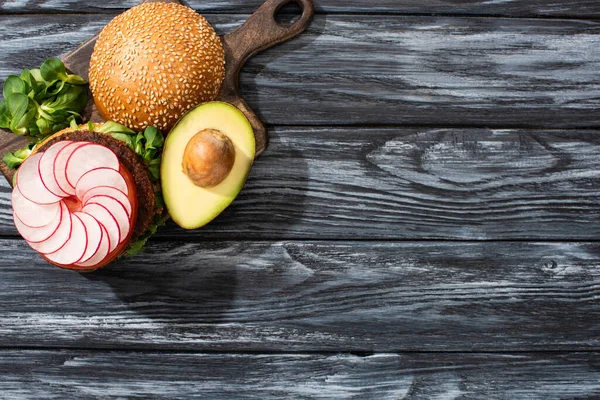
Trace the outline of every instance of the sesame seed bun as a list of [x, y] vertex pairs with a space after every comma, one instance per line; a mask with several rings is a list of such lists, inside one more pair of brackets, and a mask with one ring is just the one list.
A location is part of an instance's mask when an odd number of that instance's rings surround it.
[[91, 59], [89, 77], [90, 87], [97, 108], [104, 120], [112, 120], [138, 131], [152, 125], [167, 133], [178, 119], [190, 109], [204, 102], [214, 100], [219, 91], [224, 78], [225, 67], [224, 52], [221, 42], [211, 25], [200, 15], [190, 8], [179, 4], [157, 2], [138, 5], [113, 19], [102, 31], [96, 44]]

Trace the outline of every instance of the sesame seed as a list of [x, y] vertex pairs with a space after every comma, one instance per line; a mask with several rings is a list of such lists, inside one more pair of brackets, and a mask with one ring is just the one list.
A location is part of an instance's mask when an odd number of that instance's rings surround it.
[[[214, 30], [204, 18], [188, 7], [172, 3], [146, 3], [135, 7], [113, 19], [101, 33], [92, 56], [90, 68], [90, 88], [97, 102], [101, 102], [111, 119], [124, 121], [128, 125], [143, 128], [149, 124], [162, 121], [160, 127], [167, 128], [190, 108], [203, 102], [212, 100], [219, 91], [225, 72], [224, 52], [220, 40]], [[121, 84], [114, 84], [117, 79]]]

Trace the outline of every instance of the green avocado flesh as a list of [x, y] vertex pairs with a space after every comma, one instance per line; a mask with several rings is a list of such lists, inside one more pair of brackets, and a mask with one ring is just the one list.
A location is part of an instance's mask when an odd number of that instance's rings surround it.
[[[243, 187], [252, 167], [255, 151], [255, 141], [252, 127], [244, 114], [235, 107], [229, 104], [221, 102], [211, 102], [203, 104], [187, 113], [173, 128], [167, 137], [165, 142], [161, 167], [161, 183], [164, 200], [168, 211], [173, 220], [181, 227], [187, 229], [197, 229], [207, 224], [222, 212], [236, 197]], [[233, 143], [235, 150], [235, 160], [231, 171], [227, 177], [216, 186], [209, 188], [203, 188], [195, 185], [183, 171], [182, 163], [185, 150], [188, 143], [196, 134], [205, 129], [215, 129], [227, 136]]]

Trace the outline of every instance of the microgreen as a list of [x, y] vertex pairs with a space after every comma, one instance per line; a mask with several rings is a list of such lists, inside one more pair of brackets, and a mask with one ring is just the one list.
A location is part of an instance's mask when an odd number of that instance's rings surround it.
[[109, 134], [114, 138], [123, 141], [143, 159], [149, 170], [153, 181], [158, 181], [160, 177], [161, 150], [164, 144], [164, 136], [158, 129], [152, 126], [146, 128], [144, 132], [136, 133], [130, 129], [122, 125], [115, 122], [109, 121], [102, 125], [97, 131], [104, 133]]
[[10, 114], [6, 100], [2, 100], [4, 101], [0, 101], [0, 128], [7, 129], [9, 130], [11, 117]]
[[68, 73], [62, 61], [53, 58], [45, 61], [39, 69], [23, 70], [20, 76], [11, 75], [5, 80], [2, 92], [4, 99], [0, 104], [0, 128], [9, 129], [18, 135], [27, 136], [35, 142], [39, 142], [49, 135], [69, 125], [71, 121], [79, 120], [88, 100], [87, 82], [81, 77]]
[[27, 87], [26, 82], [22, 80], [19, 76], [13, 75], [9, 75], [6, 80], [4, 84], [3, 91], [3, 95], [5, 99], [11, 95], [15, 93], [27, 94]]
[[84, 85], [88, 83], [81, 77], [72, 74], [68, 74], [64, 65], [60, 59], [52, 58], [45, 61], [40, 68], [40, 73], [42, 77], [45, 81], [49, 81], [60, 80], [67, 83], [75, 85]]
[[[139, 254], [143, 251], [146, 243], [151, 236], [154, 235], [159, 227], [165, 225], [165, 222], [161, 214], [156, 214], [153, 221], [150, 226], [135, 242], [131, 243], [127, 250], [124, 254], [124, 256], [129, 257]], [[160, 198], [162, 202], [162, 196], [159, 192], [157, 199], [157, 209], [158, 207], [158, 199]]]
[[8, 153], [3, 157], [2, 161], [7, 164], [8, 167], [14, 170], [18, 168], [31, 153], [35, 145], [34, 143], [30, 143], [29, 145], [12, 153]]

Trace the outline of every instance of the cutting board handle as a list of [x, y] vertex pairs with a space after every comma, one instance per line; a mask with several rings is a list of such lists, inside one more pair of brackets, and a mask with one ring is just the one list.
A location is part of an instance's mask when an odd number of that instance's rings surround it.
[[[268, 0], [253, 14], [252, 14], [244, 24], [232, 32], [224, 36], [223, 40], [225, 44], [235, 50], [234, 58], [236, 65], [241, 67], [247, 59], [256, 54], [277, 44], [281, 43], [298, 35], [304, 31], [309, 25], [314, 15], [314, 8], [311, 0]], [[283, 6], [296, 2], [302, 9], [302, 13], [300, 17], [292, 23], [288, 25], [277, 23], [276, 16]]]
[[[223, 101], [231, 103], [240, 109], [249, 119], [254, 131], [256, 143], [256, 155], [260, 155], [267, 147], [267, 133], [264, 125], [243, 99], [239, 92], [238, 82], [240, 70], [249, 58], [277, 44], [281, 43], [298, 35], [308, 28], [314, 15], [314, 8], [311, 0], [267, 0], [255, 13], [251, 15], [245, 23], [232, 32], [223, 36], [222, 41], [225, 52], [226, 72], [222, 87], [217, 99]], [[288, 25], [277, 22], [276, 16], [284, 5], [295, 3], [301, 7], [302, 13], [298, 19]]]

